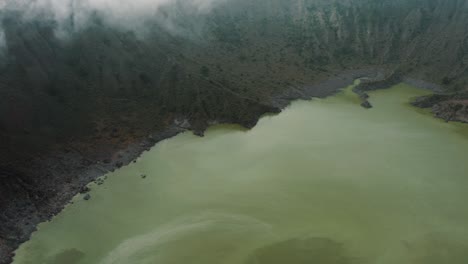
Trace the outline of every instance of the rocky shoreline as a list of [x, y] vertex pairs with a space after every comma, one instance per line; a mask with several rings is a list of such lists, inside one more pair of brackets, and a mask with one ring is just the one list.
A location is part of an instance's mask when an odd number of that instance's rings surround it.
[[[274, 97], [262, 107], [257, 107], [251, 116], [230, 120], [220, 120], [203, 122], [192, 124], [182, 117], [176, 118], [174, 122], [157, 131], [153, 131], [150, 135], [135, 138], [116, 128], [109, 129], [107, 136], [90, 139], [89, 146], [84, 147], [78, 146], [72, 141], [63, 145], [56, 146], [53, 150], [38, 157], [32, 157], [25, 166], [37, 177], [46, 177], [52, 179], [47, 191], [41, 190], [42, 186], [31, 186], [22, 180], [22, 173], [14, 169], [18, 164], [2, 168], [0, 177], [7, 179], [19, 179], [18, 181], [8, 182], [4, 189], [15, 193], [2, 193], [6, 197], [18, 197], [18, 203], [1, 204], [2, 200], [0, 196], [0, 206], [4, 209], [0, 217], [1, 224], [0, 231], [0, 264], [11, 263], [16, 248], [29, 239], [39, 223], [49, 220], [61, 211], [77, 193], [86, 193], [89, 189], [85, 186], [107, 173], [126, 165], [135, 160], [143, 153], [160, 141], [170, 138], [182, 132], [190, 130], [200, 137], [210, 124], [233, 123], [249, 128], [254, 127], [261, 116], [267, 113], [278, 113], [294, 100], [301, 99], [308, 100], [314, 97], [322, 98], [335, 94], [359, 77], [380, 75], [383, 69], [368, 68], [363, 69], [345, 71], [312, 85], [297, 87], [289, 87], [287, 91]], [[98, 149], [104, 140], [109, 140], [109, 144], [114, 147], [110, 149]], [[82, 153], [82, 148], [93, 154], [94, 158], [90, 158], [87, 154]]]
[[[77, 148], [72, 148], [73, 144], [69, 144], [65, 147], [60, 147], [46, 156], [33, 159], [30, 164], [32, 170], [36, 170], [39, 176], [43, 173], [53, 173], [57, 174], [53, 179], [65, 178], [63, 182], [56, 182], [54, 190], [49, 190], [52, 194], [45, 205], [35, 201], [40, 195], [32, 198], [30, 193], [25, 194], [33, 202], [15, 204], [7, 208], [0, 217], [3, 228], [0, 228], [0, 264], [11, 263], [16, 248], [22, 243], [28, 240], [31, 234], [35, 231], [38, 224], [49, 220], [63, 209], [76, 194], [89, 192], [87, 184], [97, 180], [105, 174], [135, 161], [143, 152], [148, 150], [157, 143], [189, 130], [201, 137], [209, 124], [220, 123], [236, 123], [248, 128], [254, 127], [261, 116], [267, 113], [278, 113], [294, 100], [300, 99], [309, 100], [315, 97], [322, 98], [335, 94], [358, 78], [363, 80], [354, 90], [366, 101], [366, 91], [387, 88], [406, 80], [403, 76], [382, 68], [366, 68], [345, 71], [312, 85], [308, 85], [300, 87], [290, 87], [284, 93], [274, 96], [270, 102], [266, 102], [264, 107], [257, 109], [254, 115], [246, 119], [206, 121], [202, 124], [191, 124], [182, 118], [160, 130], [153, 132], [149, 136], [129, 139], [124, 148], [115, 148], [111, 159], [101, 160], [91, 160], [81, 153]], [[20, 192], [24, 189], [29, 190], [32, 186], [24, 186], [20, 184], [7, 187]], [[420, 81], [418, 87], [425, 88], [429, 87], [426, 82]], [[14, 167], [7, 170], [2, 170], [2, 173], [15, 173]], [[119, 135], [120, 138], [126, 139], [127, 135]], [[62, 171], [65, 166], [68, 171]], [[118, 133], [114, 129], [111, 133]], [[21, 175], [15, 176], [21, 179]], [[55, 172], [54, 167], [58, 168]]]
[[372, 107], [368, 101], [368, 97], [367, 92], [370, 91], [389, 88], [399, 83], [405, 83], [422, 89], [431, 90], [434, 94], [429, 95], [416, 98], [411, 103], [413, 106], [426, 109], [431, 109], [431, 111], [435, 117], [445, 120], [447, 122], [451, 121], [456, 122], [468, 123], [468, 92], [451, 93], [447, 94], [443, 93], [444, 89], [439, 85], [420, 80], [415, 79], [404, 76], [401, 72], [395, 71], [387, 77], [382, 77], [380, 76], [374, 79], [363, 79], [361, 83], [352, 90], [359, 95], [363, 101], [362, 106], [366, 108], [370, 108]]
[[[130, 143], [126, 148], [115, 152], [112, 159], [102, 161], [100, 160], [93, 161], [88, 159], [79, 151], [68, 146], [64, 149], [58, 149], [54, 152], [50, 152], [48, 157], [39, 157], [33, 160], [30, 165], [32, 168], [37, 170], [37, 175], [54, 172], [68, 178], [63, 182], [56, 184], [53, 195], [46, 204], [35, 203], [35, 199], [40, 199], [39, 194], [35, 197], [31, 197], [32, 202], [16, 204], [7, 208], [3, 211], [0, 219], [3, 227], [0, 234], [0, 264], [11, 263], [14, 256], [14, 250], [22, 243], [28, 240], [31, 234], [35, 231], [38, 224], [49, 220], [61, 211], [71, 200], [77, 193], [86, 193], [90, 190], [86, 185], [94, 181], [98, 181], [100, 177], [133, 161], [140, 156], [143, 152], [148, 150], [158, 142], [167, 138], [172, 137], [186, 130], [185, 129], [174, 125], [163, 131], [155, 133], [143, 139]], [[11, 186], [7, 186], [18, 192], [18, 196], [22, 195], [24, 191], [33, 187], [28, 186], [16, 186], [12, 183]], [[62, 169], [64, 163], [71, 170], [65, 173]], [[14, 168], [11, 168], [8, 172], [15, 174]], [[58, 171], [53, 171], [55, 166]], [[54, 164], [61, 164], [62, 166], [58, 166]], [[3, 175], [6, 170], [2, 170]]]
[[463, 93], [445, 94], [437, 94], [420, 97], [410, 103], [414, 106], [431, 110], [435, 117], [445, 120], [447, 122], [452, 121], [457, 122], [468, 123], [468, 92]]

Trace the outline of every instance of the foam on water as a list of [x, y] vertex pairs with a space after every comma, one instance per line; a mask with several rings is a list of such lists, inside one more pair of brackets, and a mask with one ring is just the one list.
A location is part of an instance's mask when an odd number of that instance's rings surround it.
[[[227, 253], [232, 253], [230, 249], [243, 250], [238, 245], [246, 246], [269, 236], [271, 237], [270, 226], [255, 219], [246, 216], [222, 214], [218, 213], [207, 212], [197, 215], [184, 217], [166, 225], [164, 225], [151, 232], [128, 239], [114, 249], [104, 259], [101, 263], [106, 264], [116, 264], [139, 263], [143, 264], [158, 263], [187, 263], [188, 258], [190, 263], [212, 263], [221, 258], [228, 258]], [[225, 248], [225, 250], [216, 252], [219, 247]], [[200, 237], [203, 237], [203, 243], [200, 243]], [[180, 248], [189, 249], [181, 252]]]

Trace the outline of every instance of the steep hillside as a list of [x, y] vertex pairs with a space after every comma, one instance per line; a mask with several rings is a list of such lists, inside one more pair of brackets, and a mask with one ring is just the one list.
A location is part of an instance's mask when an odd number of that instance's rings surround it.
[[206, 12], [197, 12], [192, 5], [180, 1], [161, 7], [156, 15], [147, 19], [136, 27], [122, 27], [108, 22], [99, 11], [94, 12], [85, 26], [78, 27], [73, 15], [60, 24], [47, 14], [31, 17], [18, 10], [0, 10], [0, 16], [4, 39], [0, 69], [0, 262], [8, 262], [10, 251], [29, 236], [36, 224], [59, 212], [63, 205], [87, 183], [107, 171], [131, 161], [143, 150], [160, 140], [189, 128], [201, 136], [209, 124], [222, 122], [237, 123], [249, 128], [255, 125], [259, 116], [267, 112], [278, 112], [291, 100], [299, 98], [322, 97], [333, 93], [357, 77], [387, 74], [397, 71], [408, 77], [442, 85], [447, 93], [467, 90], [468, 72], [468, 0], [348, 0], [344, 1], [306, 0], [221, 0]]

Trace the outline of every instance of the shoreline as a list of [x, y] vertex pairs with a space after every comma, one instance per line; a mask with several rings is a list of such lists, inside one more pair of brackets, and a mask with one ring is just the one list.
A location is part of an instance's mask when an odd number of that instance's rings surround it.
[[[208, 127], [214, 124], [238, 124], [248, 129], [253, 128], [261, 117], [265, 114], [274, 113], [279, 113], [293, 101], [298, 100], [310, 100], [315, 97], [322, 98], [334, 95], [359, 78], [367, 78], [371, 81], [365, 82], [368, 87], [381, 87], [382, 83], [390, 87], [393, 81], [393, 73], [386, 74], [387, 70], [383, 68], [370, 67], [362, 69], [347, 70], [325, 80], [320, 81], [315, 84], [301, 87], [290, 87], [281, 94], [274, 96], [268, 104], [269, 110], [257, 115], [255, 119], [244, 122], [225, 120], [211, 122], [207, 121], [206, 125], [197, 128], [183, 120], [170, 125], [161, 131], [155, 132], [146, 137], [131, 143], [124, 149], [119, 150], [114, 153], [115, 158], [111, 162], [105, 163], [98, 161], [87, 160], [88, 164], [76, 172], [77, 178], [71, 183], [63, 185], [61, 190], [57, 190], [55, 200], [45, 208], [40, 208], [47, 213], [43, 214], [37, 210], [37, 215], [31, 216], [17, 216], [17, 219], [10, 219], [27, 235], [23, 238], [5, 237], [0, 236], [0, 264], [7, 264], [12, 262], [16, 249], [23, 243], [29, 240], [32, 233], [36, 231], [38, 224], [49, 221], [66, 207], [78, 193], [87, 193], [89, 189], [87, 185], [92, 182], [98, 183], [100, 177], [134, 161], [146, 151], [153, 147], [159, 142], [173, 137], [183, 132], [191, 131], [196, 135], [201, 136]], [[76, 159], [76, 162], [83, 162], [83, 158], [77, 152], [72, 150], [67, 154], [69, 159]], [[46, 159], [52, 164], [57, 157], [52, 156]], [[416, 80], [416, 83], [431, 84], [423, 81]]]
[[360, 83], [355, 86], [352, 90], [354, 93], [358, 95], [361, 100], [361, 106], [368, 109], [373, 107], [371, 103], [367, 100], [371, 97], [368, 94], [368, 92], [377, 90], [386, 89], [390, 88], [400, 83], [404, 83], [417, 88], [421, 89], [428, 90], [435, 94], [440, 92], [443, 90], [441, 86], [436, 84], [408, 77], [403, 74], [397, 69], [386, 76], [384, 75], [378, 75], [374, 78], [362, 78]]

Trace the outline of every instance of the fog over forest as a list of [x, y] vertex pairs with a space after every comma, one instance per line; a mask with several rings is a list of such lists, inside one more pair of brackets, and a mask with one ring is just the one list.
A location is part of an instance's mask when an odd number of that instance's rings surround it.
[[[214, 5], [225, 0], [135, 0], [131, 1], [125, 0], [2, 0], [0, 3], [0, 36], [0, 46], [4, 47], [6, 43], [5, 38], [5, 34], [2, 26], [4, 18], [7, 14], [14, 14], [21, 17], [22, 21], [29, 22], [35, 20], [41, 20], [54, 21], [56, 24], [56, 33], [58, 37], [65, 38], [69, 36], [71, 30], [76, 31], [85, 28], [93, 17], [99, 16], [107, 25], [118, 27], [125, 30], [131, 30], [139, 33], [144, 32], [145, 21], [163, 20], [158, 12], [161, 7], [172, 5], [183, 5], [191, 12], [199, 14], [209, 12]], [[165, 20], [165, 26], [170, 29], [172, 26]]]

